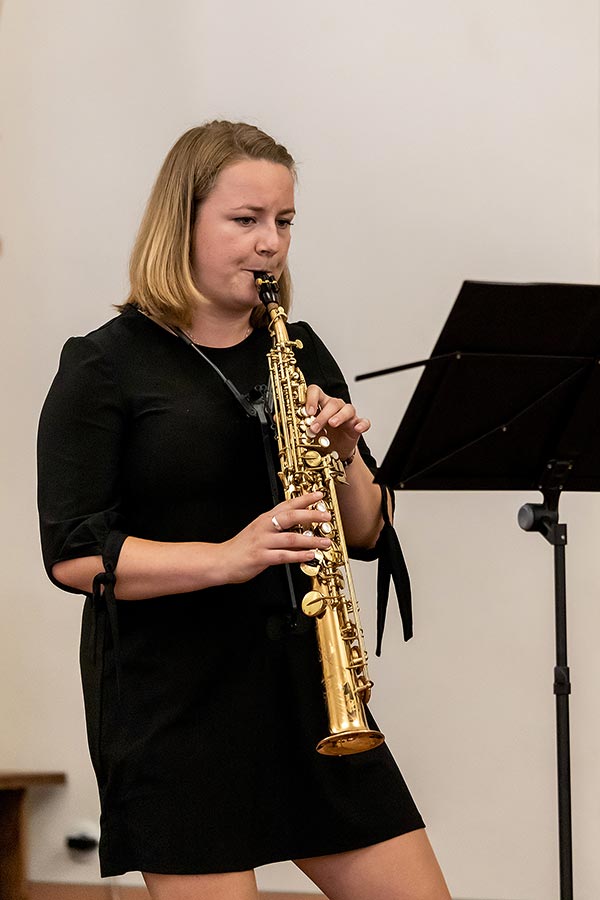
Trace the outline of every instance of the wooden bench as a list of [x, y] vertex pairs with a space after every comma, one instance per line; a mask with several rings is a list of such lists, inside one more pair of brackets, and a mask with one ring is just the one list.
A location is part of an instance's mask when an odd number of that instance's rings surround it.
[[33, 786], [66, 783], [65, 773], [55, 772], [29, 772], [0, 770], [0, 900], [28, 900], [27, 879], [27, 864], [26, 851], [27, 829], [25, 803], [25, 795], [28, 788]]

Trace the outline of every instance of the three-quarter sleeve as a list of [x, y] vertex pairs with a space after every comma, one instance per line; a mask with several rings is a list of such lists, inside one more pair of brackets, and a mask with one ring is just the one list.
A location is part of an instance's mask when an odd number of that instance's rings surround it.
[[42, 409], [38, 434], [38, 503], [43, 560], [48, 576], [59, 587], [77, 593], [82, 591], [63, 585], [52, 576], [52, 568], [57, 562], [74, 558], [101, 555], [105, 560], [108, 550], [114, 567], [122, 544], [127, 535], [121, 509], [120, 461], [126, 414], [126, 407], [110, 360], [91, 337], [69, 339], [62, 350], [59, 368]]

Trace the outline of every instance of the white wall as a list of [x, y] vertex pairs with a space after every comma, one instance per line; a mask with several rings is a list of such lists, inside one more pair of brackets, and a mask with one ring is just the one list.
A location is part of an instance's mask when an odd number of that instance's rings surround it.
[[[4, 415], [1, 631], [0, 765], [67, 770], [67, 789], [39, 791], [32, 800], [31, 877], [40, 880], [96, 880], [96, 864], [70, 861], [62, 838], [72, 823], [98, 815], [95, 787], [87, 759], [76, 661], [80, 602], [52, 588], [40, 568], [35, 511], [34, 442], [37, 415], [67, 335], [84, 332], [106, 319], [125, 292], [127, 256], [151, 182], [168, 147], [188, 126], [218, 116], [255, 121], [288, 145], [300, 163], [299, 213], [293, 252], [297, 317], [310, 319], [335, 351], [348, 376], [429, 353], [463, 279], [599, 281], [598, 4], [592, 0], [443, 1], [306, 0], [302, 3], [109, 0], [99, 4], [76, 0], [5, 0], [0, 20], [2, 242]], [[371, 662], [376, 684], [373, 707], [429, 824], [430, 835], [456, 897], [543, 900], [558, 895], [554, 744], [552, 563], [550, 546], [518, 529], [514, 516], [525, 495], [425, 493], [402, 496], [397, 518], [412, 575], [416, 609], [416, 638], [405, 646], [392, 613], [383, 659]], [[569, 529], [568, 565], [575, 869], [578, 900], [600, 897], [597, 849], [600, 842], [600, 731], [597, 710], [600, 561], [596, 546], [600, 517], [596, 496], [566, 496], [561, 504]], [[381, 456], [417, 381], [414, 373], [355, 386], [356, 404], [375, 421], [370, 442]], [[281, 865], [260, 872], [263, 888], [290, 889], [306, 884], [291, 866]], [[373, 640], [372, 571], [359, 567], [358, 582], [365, 627]]]

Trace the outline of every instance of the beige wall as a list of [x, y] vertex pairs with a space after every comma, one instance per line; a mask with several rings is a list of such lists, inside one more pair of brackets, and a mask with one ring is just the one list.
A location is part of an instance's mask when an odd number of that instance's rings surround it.
[[[96, 794], [85, 746], [76, 656], [81, 602], [54, 589], [41, 573], [35, 516], [34, 441], [37, 414], [67, 335], [86, 332], [108, 316], [125, 291], [127, 254], [151, 181], [168, 146], [184, 129], [209, 117], [245, 118], [257, 122], [287, 143], [300, 163], [299, 212], [292, 263], [296, 286], [296, 316], [311, 320], [335, 351], [349, 378], [362, 371], [428, 355], [463, 279], [599, 281], [598, 4], [592, 0], [506, 0], [502, 3], [387, 0], [306, 0], [302, 4], [135, 0], [53, 0], [5, 0], [0, 21], [2, 283], [4, 318], [2, 359], [4, 395], [2, 573], [0, 653], [0, 765], [65, 769], [70, 779], [67, 790], [38, 792], [32, 802], [31, 875], [38, 880], [95, 881], [96, 863], [74, 863], [63, 850], [63, 835], [76, 822], [97, 817]], [[376, 686], [373, 707], [429, 824], [430, 834], [456, 896], [544, 900], [557, 894], [551, 550], [544, 542], [519, 531], [514, 516], [527, 495], [418, 494], [402, 496], [397, 517], [416, 592], [416, 639], [404, 646], [392, 613], [383, 659], [371, 664]], [[568, 549], [575, 866], [578, 898], [592, 900], [599, 896], [600, 795], [598, 702], [600, 613], [599, 504], [594, 496], [564, 496], [563, 511], [570, 528]], [[371, 444], [382, 455], [418, 376], [397, 375], [355, 387], [356, 404], [375, 421]], [[284, 863], [260, 872], [263, 889], [303, 889], [307, 881]], [[372, 648], [374, 572], [358, 567], [359, 592]]]

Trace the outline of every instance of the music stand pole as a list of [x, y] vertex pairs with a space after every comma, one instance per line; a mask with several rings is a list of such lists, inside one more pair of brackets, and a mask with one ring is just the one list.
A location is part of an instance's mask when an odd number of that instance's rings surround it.
[[559, 835], [560, 890], [560, 900], [573, 900], [573, 877], [571, 799], [569, 701], [571, 686], [567, 655], [566, 586], [565, 558], [567, 539], [567, 525], [559, 522], [558, 507], [560, 490], [544, 492], [544, 504], [526, 504], [519, 510], [518, 521], [522, 530], [539, 532], [554, 548], [555, 618], [556, 664], [554, 671], [554, 693], [556, 697], [556, 725]]

